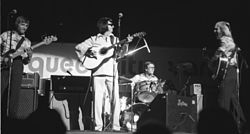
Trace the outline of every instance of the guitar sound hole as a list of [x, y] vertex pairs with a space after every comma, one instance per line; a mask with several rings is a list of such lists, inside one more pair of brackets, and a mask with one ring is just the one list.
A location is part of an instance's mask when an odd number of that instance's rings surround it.
[[107, 48], [103, 48], [100, 50], [100, 54], [106, 54], [107, 52]]

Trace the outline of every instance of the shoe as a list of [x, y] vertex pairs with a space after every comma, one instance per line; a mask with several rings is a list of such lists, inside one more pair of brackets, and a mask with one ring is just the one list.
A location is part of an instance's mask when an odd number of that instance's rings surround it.
[[95, 132], [103, 132], [100, 130], [92, 130]]

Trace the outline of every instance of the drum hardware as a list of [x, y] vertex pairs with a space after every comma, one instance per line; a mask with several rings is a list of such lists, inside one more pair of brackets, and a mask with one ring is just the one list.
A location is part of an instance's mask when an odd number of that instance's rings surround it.
[[[163, 93], [163, 86], [165, 83], [165, 81], [158, 80], [160, 81], [144, 81], [140, 82], [135, 85], [135, 88], [131, 88], [131, 105], [126, 109], [121, 112], [121, 116], [120, 121], [121, 126], [128, 131], [132, 131], [132, 132], [136, 131], [137, 127], [137, 122], [141, 116], [143, 112], [149, 110], [149, 104], [153, 101], [157, 94]], [[138, 102], [137, 100], [138, 98]]]
[[136, 91], [135, 93], [137, 97], [139, 100], [140, 101], [146, 103], [151, 103], [153, 101], [157, 94], [161, 94], [164, 93], [163, 88], [166, 81], [164, 80], [163, 82], [161, 79], [157, 81], [143, 81], [137, 84], [136, 87]]
[[120, 124], [122, 124], [122, 128], [123, 127], [129, 131], [135, 132], [137, 128], [137, 122], [142, 114], [144, 112], [149, 109], [148, 108], [149, 106], [147, 104], [143, 103], [136, 103], [132, 105], [131, 105], [128, 109], [122, 112], [121, 115]]
[[[137, 127], [137, 122], [142, 114], [144, 112], [151, 109], [149, 109], [149, 104], [153, 101], [157, 94], [161, 94], [164, 93], [163, 88], [165, 83], [165, 79], [164, 81], [160, 80], [157, 81], [142, 81], [138, 83], [136, 83], [134, 89], [131, 85], [131, 99], [129, 100], [125, 97], [123, 97], [120, 99], [121, 103], [121, 116], [120, 121], [121, 127], [127, 130], [132, 132], [136, 131]], [[118, 85], [128, 84], [132, 85], [132, 83], [122, 83]], [[125, 103], [129, 101], [130, 105]]]

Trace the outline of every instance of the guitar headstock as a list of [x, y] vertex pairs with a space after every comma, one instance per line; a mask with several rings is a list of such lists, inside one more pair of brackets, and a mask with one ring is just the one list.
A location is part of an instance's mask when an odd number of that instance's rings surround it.
[[52, 36], [47, 36], [43, 39], [43, 43], [47, 45], [53, 42], [58, 40], [59, 39], [55, 36], [54, 36], [50, 35]]
[[132, 37], [140, 37], [140, 38], [146, 35], [146, 32], [139, 32], [134, 34], [133, 33]]

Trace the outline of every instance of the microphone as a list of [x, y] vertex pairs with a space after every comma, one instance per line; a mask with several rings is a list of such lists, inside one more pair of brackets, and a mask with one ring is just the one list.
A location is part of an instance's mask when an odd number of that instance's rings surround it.
[[120, 32], [121, 34], [120, 30], [121, 22], [121, 18], [123, 17], [123, 13], [119, 12], [121, 13], [118, 13], [118, 27], [117, 32], [118, 30], [117, 34], [118, 32], [118, 38], [120, 38]]
[[69, 70], [65, 71], [69, 74], [71, 75], [69, 76], [73, 76], [71, 72]]
[[150, 53], [150, 50], [147, 43], [145, 39], [143, 37], [143, 40], [147, 49], [148, 53]]
[[239, 47], [238, 46], [236, 50], [238, 51], [241, 51], [241, 48]]
[[121, 13], [118, 13], [118, 17], [121, 18], [123, 17], [123, 13], [119, 12]]
[[17, 14], [17, 10], [15, 9], [12, 10], [8, 13], [11, 14], [13, 14], [11, 15]]

